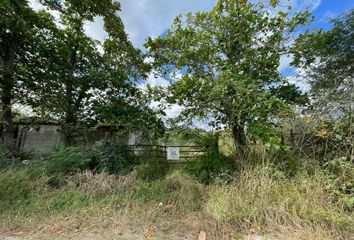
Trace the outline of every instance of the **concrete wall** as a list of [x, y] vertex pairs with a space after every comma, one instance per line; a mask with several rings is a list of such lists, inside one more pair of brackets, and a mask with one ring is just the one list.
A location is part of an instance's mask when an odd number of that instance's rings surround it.
[[20, 151], [31, 152], [29, 151], [43, 152], [47, 152], [57, 148], [63, 144], [63, 140], [62, 135], [60, 132], [61, 127], [57, 125], [42, 125], [34, 126], [18, 125], [18, 132], [19, 134], [16, 140], [17, 146], [17, 150]]
[[[15, 139], [16, 150], [21, 152], [40, 152], [45, 153], [64, 145], [64, 139], [63, 135], [61, 131], [62, 127], [56, 124], [43, 124], [37, 125], [21, 124], [17, 124], [17, 136]], [[134, 133], [127, 134], [123, 136], [117, 136], [116, 132], [113, 127], [108, 126], [103, 127], [99, 127], [86, 130], [82, 137], [77, 138], [76, 141], [79, 145], [84, 146], [89, 148], [98, 142], [108, 141], [114, 143], [124, 145], [132, 145], [140, 143], [140, 134]]]

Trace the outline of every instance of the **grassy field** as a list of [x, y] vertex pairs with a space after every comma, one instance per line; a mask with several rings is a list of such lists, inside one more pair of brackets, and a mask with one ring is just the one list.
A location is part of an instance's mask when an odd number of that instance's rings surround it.
[[[50, 163], [44, 161], [7, 167], [0, 173], [0, 228], [3, 236], [17, 236], [21, 239], [190, 239], [197, 239], [199, 231], [206, 231], [208, 239], [251, 239], [253, 235], [262, 236], [266, 239], [354, 239], [354, 214], [351, 204], [351, 195], [335, 193], [335, 184], [342, 180], [339, 176], [333, 181], [328, 173], [315, 164], [305, 165], [290, 176], [270, 164], [261, 166], [245, 167], [233, 173], [215, 175], [211, 183], [207, 184], [202, 183], [186, 169], [178, 169], [170, 170], [156, 179], [148, 180], [141, 178], [142, 166], [136, 166], [134, 171], [122, 176], [103, 173], [95, 173], [87, 170], [55, 175], [47, 169]], [[347, 177], [348, 173], [340, 177]]]

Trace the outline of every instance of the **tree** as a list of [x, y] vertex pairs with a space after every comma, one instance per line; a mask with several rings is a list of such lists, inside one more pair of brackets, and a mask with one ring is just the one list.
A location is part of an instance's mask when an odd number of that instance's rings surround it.
[[212, 119], [215, 126], [220, 127], [224, 125], [231, 129], [239, 160], [243, 159], [247, 148], [247, 134], [251, 137], [259, 137], [266, 138], [267, 134], [276, 114], [287, 108], [288, 104], [280, 97], [272, 93], [271, 88], [277, 88], [287, 83], [278, 71], [280, 56], [296, 50], [289, 44], [290, 35], [298, 25], [307, 23], [309, 16], [308, 12], [295, 14], [291, 19], [286, 12], [273, 10], [279, 1], [271, 1], [270, 6], [266, 6], [262, 3], [254, 4], [239, 0], [219, 0], [213, 11], [207, 12], [189, 13], [185, 16], [178, 16], [175, 20], [173, 25], [167, 32], [165, 36], [154, 39], [149, 38], [146, 44], [154, 61], [155, 66], [164, 77], [173, 78], [181, 74], [180, 79], [173, 82], [164, 96], [168, 102], [183, 105], [186, 109], [181, 113], [187, 120], [195, 117]]
[[296, 39], [296, 47], [301, 50], [295, 56], [293, 64], [304, 69], [307, 79], [311, 87], [310, 91], [312, 108], [309, 113], [313, 115], [315, 119], [312, 123], [316, 137], [322, 139], [325, 151], [330, 159], [334, 156], [347, 156], [352, 159], [354, 155], [354, 148], [353, 144], [354, 140], [354, 81], [353, 77], [354, 55], [353, 47], [354, 31], [354, 10], [349, 11], [332, 20], [333, 26], [329, 31], [319, 30], [302, 34]]
[[107, 96], [95, 100], [94, 104], [92, 107], [93, 112], [96, 117], [95, 122], [98, 122], [102, 124], [117, 124], [120, 129], [120, 133], [125, 134], [123, 133], [136, 132], [141, 133], [145, 142], [156, 140], [164, 134], [165, 129], [164, 124], [160, 117], [163, 113], [150, 108], [150, 102], [149, 97], [144, 94], [138, 89], [137, 92], [130, 96], [122, 96], [119, 92], [111, 93], [107, 99]]
[[354, 28], [354, 9], [344, 14], [333, 20], [333, 28], [328, 31], [318, 30], [311, 33], [308, 32], [299, 36], [296, 41], [297, 48], [302, 50], [297, 52], [293, 64], [297, 66], [305, 69], [307, 78], [311, 86], [311, 93], [316, 107], [328, 112], [337, 117], [343, 114], [353, 114], [354, 84], [353, 77], [354, 55], [353, 50]]
[[25, 57], [27, 55], [36, 54], [30, 50], [34, 42], [40, 35], [45, 34], [45, 29], [53, 23], [49, 15], [42, 11], [37, 13], [30, 8], [27, 0], [5, 0], [0, 2], [0, 78], [1, 100], [2, 111], [1, 116], [1, 131], [2, 137], [5, 141], [13, 139], [13, 125], [12, 106], [15, 100], [19, 100], [18, 91], [22, 81], [26, 81], [26, 75], [28, 72], [26, 68]]
[[[125, 32], [123, 24], [118, 14], [120, 7], [119, 2], [108, 0], [97, 1], [93, 0], [78, 1], [72, 0], [59, 1], [55, 0], [41, 0], [43, 4], [53, 10], [58, 12], [60, 16], [60, 26], [53, 34], [53, 38], [47, 40], [46, 45], [38, 49], [40, 53], [38, 57], [34, 56], [33, 62], [42, 61], [42, 66], [35, 71], [44, 73], [40, 78], [36, 73], [29, 87], [32, 93], [27, 102], [41, 115], [57, 119], [66, 125], [67, 143], [71, 144], [73, 129], [79, 124], [98, 121], [97, 112], [98, 101], [102, 103], [102, 99], [110, 99], [114, 101], [113, 97], [124, 99], [139, 97], [136, 82], [145, 78], [150, 66], [144, 62], [144, 57], [141, 52], [132, 45]], [[98, 17], [102, 17], [104, 22], [104, 28], [108, 36], [103, 43], [94, 40], [87, 36], [84, 30], [85, 23], [94, 21]], [[120, 101], [120, 105], [115, 108], [125, 108], [129, 103]]]

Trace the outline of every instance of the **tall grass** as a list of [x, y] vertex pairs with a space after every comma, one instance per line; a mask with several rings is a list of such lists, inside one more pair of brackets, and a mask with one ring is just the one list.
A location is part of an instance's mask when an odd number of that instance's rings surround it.
[[[225, 178], [221, 173], [215, 174], [213, 181], [204, 184], [203, 178], [197, 177], [197, 171], [185, 170], [164, 170], [163, 174], [151, 178], [154, 167], [136, 166], [135, 170], [125, 175], [113, 175], [108, 173], [82, 169], [74, 159], [82, 159], [76, 150], [69, 150], [69, 157], [63, 156], [63, 151], [52, 161], [7, 168], [0, 173], [0, 227], [7, 229], [15, 227], [39, 229], [53, 222], [57, 223], [58, 218], [80, 223], [88, 228], [93, 226], [104, 229], [113, 228], [125, 221], [126, 228], [138, 228], [153, 224], [166, 231], [177, 231], [174, 226], [178, 226], [180, 234], [187, 234], [192, 231], [207, 230], [211, 239], [222, 239], [226, 234], [236, 234], [254, 229], [261, 234], [267, 233], [280, 239], [350, 239], [354, 234], [354, 213], [350, 202], [353, 196], [350, 192], [352, 168], [348, 165], [335, 164], [325, 170], [314, 162], [301, 163], [291, 174], [279, 167], [268, 162], [260, 166], [256, 164], [236, 170]], [[56, 168], [52, 168], [68, 158], [68, 165]], [[57, 182], [53, 185], [53, 172]]]
[[283, 173], [269, 167], [244, 169], [236, 179], [230, 184], [220, 184], [209, 187], [208, 198], [205, 205], [205, 211], [209, 213], [219, 221], [225, 221], [234, 223], [238, 225], [242, 228], [247, 228], [253, 225], [263, 226], [266, 229], [271, 229], [275, 231], [284, 226], [291, 226], [299, 228], [317, 228], [346, 233], [349, 235], [354, 233], [354, 213], [346, 210], [344, 202], [339, 199], [335, 199], [329, 194], [327, 177], [319, 167], [315, 166], [309, 166], [290, 178], [286, 177]]

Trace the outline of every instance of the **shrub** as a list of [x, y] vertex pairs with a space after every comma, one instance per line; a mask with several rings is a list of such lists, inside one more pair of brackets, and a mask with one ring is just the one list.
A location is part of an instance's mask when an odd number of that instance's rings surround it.
[[209, 184], [213, 181], [215, 177], [224, 176], [229, 176], [230, 173], [231, 175], [238, 170], [234, 160], [230, 157], [226, 157], [222, 154], [215, 151], [210, 151], [199, 159], [196, 164], [189, 164], [186, 169], [188, 173], [195, 177], [203, 183]]
[[0, 171], [3, 170], [10, 168], [16, 167], [16, 166], [20, 165], [21, 161], [19, 158], [15, 157], [13, 153], [3, 144], [0, 144]]
[[65, 148], [61, 148], [53, 153], [50, 157], [50, 162], [46, 168], [48, 175], [67, 174], [76, 173], [74, 172], [83, 171], [90, 168], [90, 163], [92, 160], [87, 152], [78, 147], [69, 147]]
[[338, 158], [328, 162], [325, 166], [326, 175], [328, 183], [328, 189], [333, 198], [338, 202], [342, 202], [345, 209], [352, 212], [354, 211], [354, 165], [345, 158]]
[[168, 162], [164, 159], [155, 159], [157, 160], [150, 159], [152, 160], [147, 160], [139, 165], [136, 166], [135, 169], [137, 173], [137, 177], [142, 180], [152, 181], [153, 180], [161, 179], [166, 175], [169, 170], [169, 166]]
[[90, 169], [94, 170], [98, 172], [106, 172], [110, 174], [126, 174], [132, 171], [139, 162], [133, 151], [125, 146], [110, 144], [112, 145], [99, 145], [92, 149], [90, 153], [92, 161], [90, 163]]
[[43, 177], [44, 175], [43, 167], [39, 165], [31, 165], [24, 168], [18, 169], [10, 169], [0, 174], [0, 212], [13, 209], [16, 209], [20, 206], [25, 206], [30, 203], [33, 198], [40, 192], [45, 191], [46, 187], [45, 188], [46, 183]]
[[122, 146], [115, 145], [103, 146], [105, 145], [100, 145], [88, 150], [78, 147], [73, 147], [61, 148], [53, 153], [49, 158], [51, 160], [47, 167], [48, 174], [53, 176], [53, 180], [59, 175], [69, 175], [78, 172], [89, 170], [97, 173], [104, 172], [111, 174], [124, 174], [130, 172], [137, 163], [134, 153]]

